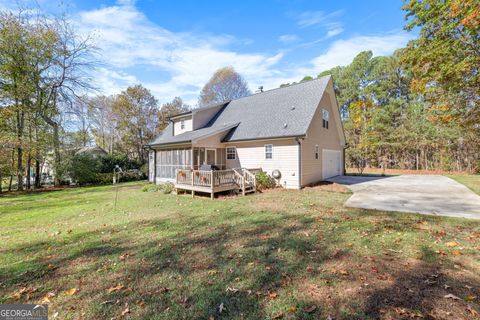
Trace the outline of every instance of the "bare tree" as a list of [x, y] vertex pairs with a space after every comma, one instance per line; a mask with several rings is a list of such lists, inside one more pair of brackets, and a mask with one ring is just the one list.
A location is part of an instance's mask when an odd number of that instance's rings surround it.
[[233, 67], [229, 66], [217, 70], [205, 85], [201, 91], [198, 103], [200, 107], [228, 101], [250, 95], [251, 93], [246, 82], [241, 75], [236, 72]]

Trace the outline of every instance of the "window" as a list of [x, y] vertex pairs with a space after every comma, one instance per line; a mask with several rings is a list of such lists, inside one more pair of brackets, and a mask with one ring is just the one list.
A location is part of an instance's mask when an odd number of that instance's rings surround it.
[[272, 144], [268, 144], [266, 145], [265, 146], [265, 159], [272, 159], [273, 157], [273, 146]]
[[181, 119], [180, 126], [182, 130], [185, 129], [185, 122], [186, 121], [182, 120]]
[[319, 159], [319, 146], [317, 145], [315, 145], [315, 159]]
[[323, 128], [324, 128], [328, 129], [329, 125], [329, 112], [327, 110], [323, 109], [322, 110], [322, 124]]
[[226, 152], [226, 156], [227, 160], [235, 160], [236, 158], [236, 147], [227, 147]]

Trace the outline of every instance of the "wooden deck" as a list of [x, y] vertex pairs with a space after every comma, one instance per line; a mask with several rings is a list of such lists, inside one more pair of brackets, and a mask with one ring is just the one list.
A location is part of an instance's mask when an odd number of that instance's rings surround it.
[[242, 168], [237, 169], [233, 169], [213, 171], [206, 171], [190, 169], [177, 169], [176, 173], [175, 186], [176, 189], [191, 191], [193, 197], [197, 191], [198, 192], [210, 193], [212, 200], [214, 197], [215, 193], [232, 190], [236, 190], [241, 191], [243, 195], [249, 192], [256, 192], [256, 183], [255, 172], [261, 169], [252, 169], [252, 171]]

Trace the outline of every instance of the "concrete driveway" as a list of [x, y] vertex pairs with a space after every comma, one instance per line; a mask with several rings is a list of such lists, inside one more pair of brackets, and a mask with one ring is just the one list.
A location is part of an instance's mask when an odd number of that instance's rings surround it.
[[344, 204], [349, 207], [390, 211], [410, 212], [435, 215], [480, 219], [480, 197], [465, 186], [445, 176], [431, 175], [402, 175], [391, 177], [372, 177], [344, 176], [332, 177], [329, 181], [344, 185], [353, 191], [353, 195]]

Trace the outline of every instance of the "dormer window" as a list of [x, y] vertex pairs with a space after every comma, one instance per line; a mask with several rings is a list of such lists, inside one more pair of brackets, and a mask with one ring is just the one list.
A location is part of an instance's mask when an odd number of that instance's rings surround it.
[[181, 130], [184, 130], [185, 128], [185, 121], [183, 120], [180, 121], [180, 126]]
[[328, 129], [329, 125], [329, 112], [327, 110], [323, 109], [322, 110], [322, 124], [323, 128], [324, 128]]

